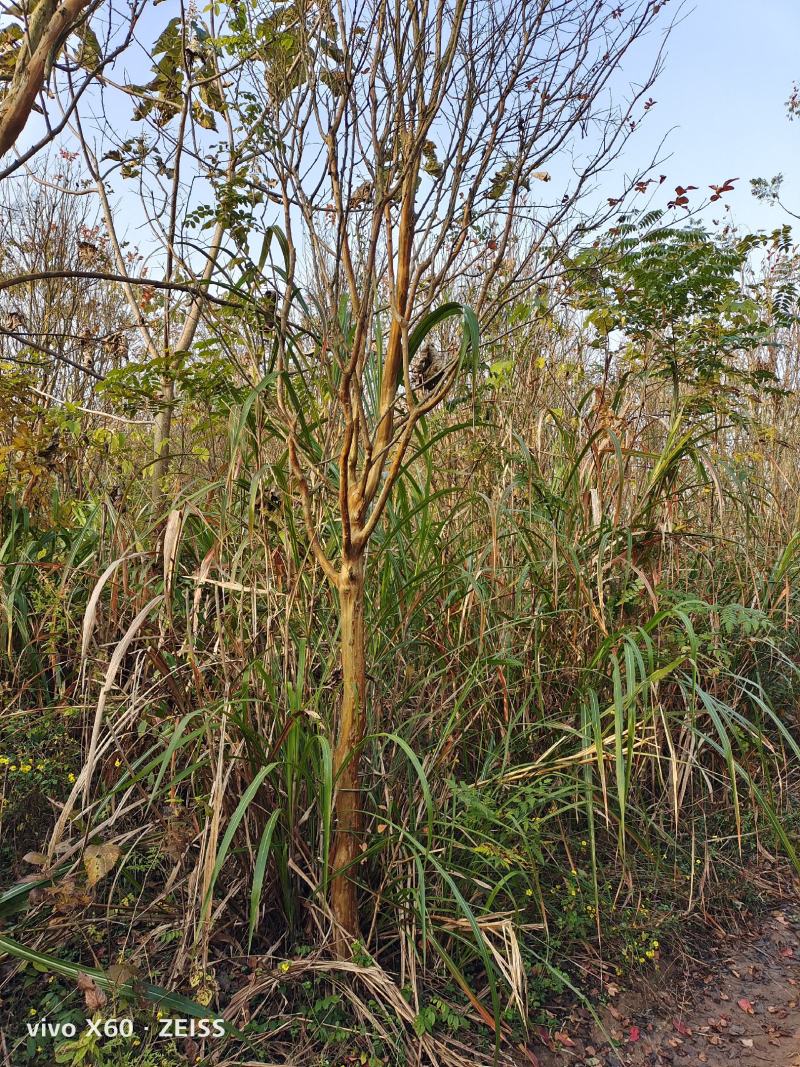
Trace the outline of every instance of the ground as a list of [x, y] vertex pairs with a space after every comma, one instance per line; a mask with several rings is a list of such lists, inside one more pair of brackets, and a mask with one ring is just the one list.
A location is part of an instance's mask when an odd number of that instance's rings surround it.
[[711, 1067], [741, 1063], [745, 1067], [800, 1067], [800, 914], [796, 894], [767, 909], [743, 928], [739, 923], [731, 930], [711, 920], [701, 957], [693, 954], [695, 945], [665, 961], [654, 979], [634, 988], [616, 990], [600, 1014], [600, 1025], [581, 1009], [575, 1011], [571, 1026], [564, 1027], [560, 1042], [550, 1042], [549, 1050], [532, 1042], [532, 1054], [542, 1067], [602, 1067], [613, 1064], [635, 1067], [705, 1064]]

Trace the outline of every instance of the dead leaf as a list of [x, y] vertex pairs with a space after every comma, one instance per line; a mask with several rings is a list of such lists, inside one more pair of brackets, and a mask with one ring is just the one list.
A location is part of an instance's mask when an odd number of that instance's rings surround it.
[[641, 1036], [639, 1027], [635, 1025], [632, 1025], [629, 1030], [628, 1035], [628, 1041], [632, 1043], [639, 1041]]
[[47, 858], [44, 854], [37, 852], [28, 852], [23, 857], [23, 861], [35, 866], [45, 866], [47, 863]]
[[197, 1042], [190, 1038], [187, 1038], [183, 1043], [183, 1050], [186, 1060], [189, 1065], [194, 1065], [199, 1058], [200, 1052], [200, 1047]]
[[120, 987], [129, 983], [133, 983], [137, 976], [137, 972], [131, 967], [124, 963], [118, 963], [108, 967], [106, 972], [107, 976], [115, 986]]
[[74, 881], [70, 879], [66, 879], [42, 890], [42, 897], [47, 899], [57, 912], [66, 913], [91, 904], [91, 897], [83, 891], [78, 890]]
[[673, 1021], [674, 1029], [679, 1033], [685, 1036], [691, 1036], [692, 1030], [681, 1020], [676, 1017]]
[[752, 1004], [747, 998], [743, 997], [737, 1000], [737, 1005], [741, 1011], [747, 1014], [752, 1015], [754, 1014], [754, 1010]]
[[86, 848], [83, 857], [83, 861], [87, 876], [87, 887], [92, 888], [113, 869], [121, 854], [119, 847], [115, 843], [108, 842], [101, 845], [91, 845]]
[[104, 992], [90, 976], [80, 971], [77, 977], [77, 987], [79, 991], [83, 993], [87, 1010], [92, 1014], [101, 1009], [107, 1003], [107, 998]]
[[746, 1048], [750, 1049], [754, 1047], [754, 1040], [751, 1038], [741, 1038], [740, 1040], [742, 1045]]
[[554, 1040], [566, 1047], [574, 1047], [575, 1043], [564, 1031], [558, 1031], [553, 1034]]

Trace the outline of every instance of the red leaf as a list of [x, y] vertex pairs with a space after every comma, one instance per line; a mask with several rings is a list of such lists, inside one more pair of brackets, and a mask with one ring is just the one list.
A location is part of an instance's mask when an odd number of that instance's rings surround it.
[[549, 1031], [545, 1026], [540, 1024], [533, 1027], [540, 1041], [548, 1048], [552, 1049], [552, 1044]]
[[574, 1047], [574, 1041], [564, 1032], [558, 1031], [553, 1035], [555, 1040], [566, 1047]]
[[680, 1019], [676, 1017], [673, 1021], [674, 1029], [679, 1033], [685, 1036], [691, 1036], [692, 1030]]
[[639, 1041], [640, 1037], [640, 1030], [638, 1026], [632, 1025], [629, 1030], [628, 1037], [628, 1041], [632, 1043]]
[[754, 1010], [752, 1004], [747, 998], [743, 997], [737, 1000], [737, 1004], [741, 1011], [747, 1014], [752, 1015], [754, 1014]]
[[793, 957], [794, 953], [792, 947], [786, 947], [781, 949], [780, 953], [781, 957], [785, 958], [789, 958]]

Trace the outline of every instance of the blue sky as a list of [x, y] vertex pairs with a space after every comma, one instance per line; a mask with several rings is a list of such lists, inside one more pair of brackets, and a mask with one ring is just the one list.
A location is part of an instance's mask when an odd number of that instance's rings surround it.
[[[639, 132], [631, 141], [624, 161], [630, 167], [645, 161], [668, 132], [664, 151], [672, 156], [660, 170], [668, 174], [670, 195], [675, 184], [706, 186], [739, 176], [735, 192], [725, 197], [734, 220], [741, 229], [771, 228], [787, 220], [783, 213], [756, 202], [750, 192], [749, 178], [783, 173], [786, 204], [800, 213], [800, 120], [788, 121], [785, 105], [794, 81], [800, 81], [800, 0], [695, 0], [684, 5], [682, 19], [670, 37], [665, 68], [652, 93], [657, 102]], [[636, 65], [644, 62], [656, 43], [651, 40], [625, 72], [635, 78]]]
[[[731, 212], [720, 211], [717, 204], [707, 214], [707, 219], [732, 219], [741, 230], [772, 228], [788, 220], [782, 212], [757, 202], [750, 193], [750, 178], [784, 173], [784, 199], [792, 209], [800, 212], [800, 119], [788, 120], [785, 104], [795, 81], [800, 81], [800, 0], [684, 0], [670, 0], [664, 14], [680, 19], [669, 40], [663, 72], [651, 94], [657, 102], [629, 143], [623, 156], [600, 179], [597, 198], [617, 195], [625, 173], [630, 174], [647, 164], [665, 136], [662, 154], [668, 157], [655, 173], [666, 173], [669, 180], [657, 190], [651, 205], [665, 207], [676, 185], [698, 185], [697, 200], [711, 184], [738, 177], [734, 192], [724, 198]], [[658, 47], [660, 34], [653, 33], [638, 45], [614, 80], [617, 92], [645, 77]], [[148, 13], [147, 29], [157, 33], [171, 15], [172, 0]], [[141, 217], [138, 205], [131, 205], [131, 222]], [[140, 242], [147, 239], [141, 231], [130, 235]], [[127, 121], [131, 103], [125, 99], [123, 105]], [[554, 161], [554, 176], [558, 174], [559, 161]]]

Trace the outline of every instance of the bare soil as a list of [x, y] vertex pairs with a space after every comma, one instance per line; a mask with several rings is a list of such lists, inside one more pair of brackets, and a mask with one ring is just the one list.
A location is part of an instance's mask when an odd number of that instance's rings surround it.
[[741, 1064], [747, 1067], [800, 1067], [800, 912], [795, 901], [768, 910], [748, 929], [727, 929], [712, 921], [706, 944], [688, 946], [661, 965], [655, 977], [634, 988], [616, 990], [600, 1013], [601, 1027], [582, 1009], [577, 1008], [569, 1024], [544, 1046], [533, 1040], [524, 1062], [538, 1062], [543, 1067], [582, 1067], [652, 1067], [703, 1064], [713, 1067]]

